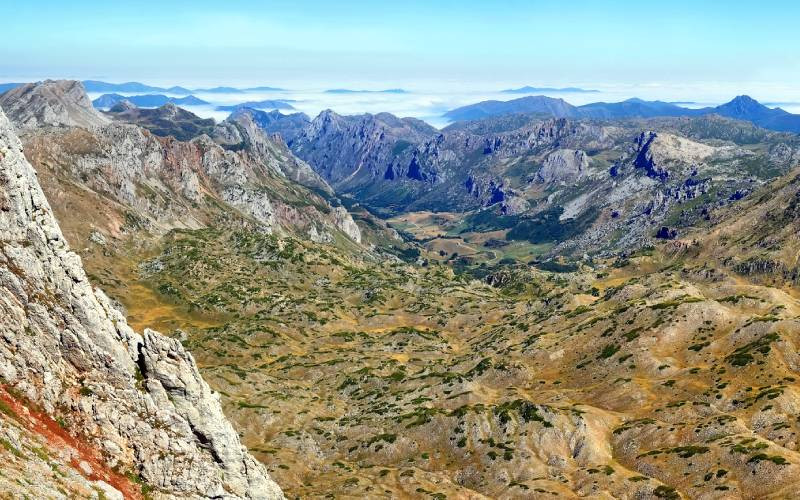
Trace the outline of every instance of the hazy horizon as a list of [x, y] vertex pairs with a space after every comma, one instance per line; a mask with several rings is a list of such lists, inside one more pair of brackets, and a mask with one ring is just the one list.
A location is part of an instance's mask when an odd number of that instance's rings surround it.
[[[568, 4], [510, 0], [499, 2], [410, 0], [400, 5], [357, 0], [333, 4], [317, 0], [295, 2], [236, 0], [220, 5], [213, 1], [138, 2], [135, 7], [93, 0], [71, 5], [49, 0], [9, 6], [13, 22], [6, 25], [6, 42], [0, 49], [0, 82], [21, 82], [58, 78], [119, 82], [136, 81], [161, 87], [270, 86], [290, 89], [284, 97], [301, 101], [297, 109], [313, 114], [327, 107], [346, 114], [384, 111], [431, 120], [445, 110], [486, 99], [510, 100], [521, 95], [501, 94], [500, 90], [528, 85], [540, 87], [577, 87], [601, 90], [595, 94], [542, 92], [577, 105], [598, 101], [620, 101], [631, 97], [715, 105], [745, 93], [764, 103], [780, 103], [788, 111], [800, 112], [800, 62], [791, 49], [800, 45], [794, 20], [800, 18], [800, 5], [783, 0], [753, 7], [745, 2], [691, 2], [684, 0], [663, 4], [576, 1]], [[323, 90], [335, 88], [377, 90], [402, 87], [412, 93], [399, 96], [355, 94], [344, 96], [325, 95]], [[218, 102], [233, 102], [217, 93]]]
[[[28, 82], [46, 79], [60, 79], [95, 80], [111, 83], [135, 82], [163, 88], [178, 86], [194, 89], [227, 86], [242, 88], [261, 86], [277, 87], [283, 90], [240, 93], [223, 93], [191, 92], [211, 105], [180, 105], [199, 116], [223, 121], [231, 112], [215, 110], [216, 106], [237, 104], [247, 101], [272, 100], [287, 100], [296, 109], [279, 111], [286, 113], [303, 112], [313, 117], [326, 108], [345, 115], [387, 112], [402, 117], [418, 118], [440, 128], [452, 122], [442, 116], [445, 112], [458, 107], [487, 100], [506, 101], [532, 95], [542, 95], [562, 99], [575, 106], [596, 102], [618, 102], [633, 98], [671, 102], [690, 108], [714, 106], [727, 102], [739, 95], [748, 95], [770, 107], [779, 107], [790, 112], [800, 114], [800, 88], [786, 86], [740, 87], [735, 84], [713, 84], [706, 83], [675, 85], [656, 84], [611, 86], [606, 84], [578, 83], [554, 84], [543, 82], [512, 82], [494, 85], [472, 85], [468, 82], [440, 83], [438, 88], [433, 85], [399, 85], [395, 82], [341, 82], [302, 88], [271, 81], [246, 83], [236, 83], [232, 81], [205, 81], [194, 83], [179, 81], [155, 81], [136, 78], [120, 79], [107, 79], [98, 76], [84, 77], [77, 75], [46, 75], [42, 77], [0, 78], [0, 82]], [[539, 91], [526, 94], [503, 93], [503, 90], [518, 88], [526, 85], [537, 87], [575, 87], [598, 92], [575, 92]], [[130, 96], [158, 93], [179, 98], [184, 95], [165, 92], [121, 92], [115, 93]], [[327, 93], [331, 89], [349, 89], [373, 91], [361, 93]], [[383, 93], [374, 91], [403, 88], [407, 93]], [[88, 92], [91, 99], [113, 92]]]
[[[713, 88], [707, 86], [671, 88], [662, 86], [622, 87], [612, 88], [599, 85], [566, 85], [598, 91], [588, 93], [547, 91], [524, 94], [503, 93], [505, 89], [521, 87], [525, 84], [510, 85], [495, 89], [476, 89], [465, 86], [457, 91], [451, 88], [419, 88], [403, 87], [409, 93], [357, 93], [335, 94], [324, 92], [329, 89], [340, 88], [367, 90], [380, 90], [400, 87], [387, 84], [370, 87], [357, 84], [307, 88], [286, 88], [280, 91], [264, 91], [241, 93], [217, 93], [193, 92], [192, 95], [209, 102], [211, 106], [180, 106], [206, 118], [214, 118], [218, 121], [224, 120], [231, 112], [214, 110], [214, 106], [238, 104], [247, 101], [270, 100], [288, 100], [295, 110], [279, 110], [284, 113], [303, 112], [313, 117], [323, 110], [330, 109], [344, 115], [387, 112], [403, 117], [419, 118], [437, 127], [444, 126], [451, 122], [441, 116], [448, 110], [486, 100], [511, 100], [530, 95], [543, 95], [562, 99], [575, 106], [595, 102], [617, 102], [632, 98], [673, 102], [689, 108], [715, 106], [729, 101], [738, 95], [746, 94], [771, 107], [780, 107], [790, 112], [800, 113], [800, 92], [767, 94], [721, 87]], [[139, 82], [150, 85], [168, 87], [175, 85], [193, 88], [201, 87], [179, 83], [163, 83]], [[234, 86], [226, 82], [216, 84], [205, 84], [205, 88], [217, 86]], [[91, 99], [101, 96], [103, 92], [88, 92]], [[284, 88], [280, 85], [266, 82], [260, 85]], [[126, 96], [139, 95], [143, 93], [118, 92]], [[554, 85], [541, 84], [536, 87], [553, 87]], [[162, 92], [164, 94], [177, 97], [182, 95]]]

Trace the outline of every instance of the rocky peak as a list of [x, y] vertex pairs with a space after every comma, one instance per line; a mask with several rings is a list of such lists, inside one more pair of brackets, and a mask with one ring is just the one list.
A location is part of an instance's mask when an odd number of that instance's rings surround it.
[[270, 167], [273, 171], [307, 187], [326, 193], [332, 196], [334, 193], [331, 187], [307, 164], [295, 156], [279, 135], [269, 135], [256, 121], [257, 115], [248, 111], [257, 111], [243, 109], [232, 114], [224, 121], [214, 128], [212, 135], [215, 142], [228, 149], [235, 150], [246, 150], [248, 154], [266, 166]]
[[143, 336], [133, 331], [103, 293], [91, 286], [79, 257], [70, 251], [37, 180], [36, 173], [24, 157], [21, 144], [4, 114], [0, 111], [0, 376], [5, 387], [12, 388], [53, 418], [64, 422], [70, 433], [92, 445], [109, 467], [142, 477], [161, 497], [282, 498], [280, 489], [269, 477], [265, 468], [248, 453], [222, 411], [218, 397], [201, 378], [193, 359], [178, 342], [146, 329]]
[[303, 113], [284, 114], [277, 110], [268, 112], [250, 108], [239, 108], [230, 115], [228, 120], [238, 120], [241, 116], [246, 115], [261, 129], [269, 134], [279, 134], [284, 141], [289, 144], [300, 134], [304, 131], [311, 121], [309, 117]]
[[166, 119], [177, 116], [181, 110], [178, 106], [171, 102], [165, 104], [158, 109], [160, 110], [162, 117], [166, 118]]
[[317, 117], [312, 120], [308, 130], [308, 135], [315, 136], [338, 129], [337, 126], [343, 117], [329, 109], [326, 109], [319, 113]]
[[742, 116], [749, 115], [763, 111], [766, 107], [751, 97], [746, 95], [741, 95], [736, 97], [728, 103], [723, 106], [729, 111]]
[[86, 128], [103, 125], [110, 121], [94, 109], [81, 82], [69, 80], [46, 80], [41, 82], [25, 84], [0, 95], [0, 106], [18, 130], [23, 131], [46, 126], [74, 126]]
[[110, 108], [108, 112], [116, 113], [120, 113], [132, 110], [137, 108], [137, 106], [128, 100], [124, 99]]
[[149, 130], [157, 136], [172, 136], [181, 141], [186, 141], [204, 134], [210, 134], [216, 123], [212, 118], [204, 119], [189, 111], [179, 107], [172, 103], [168, 103], [158, 108], [141, 108], [133, 106], [114, 107], [109, 110], [106, 115], [111, 117], [116, 122], [132, 123]]

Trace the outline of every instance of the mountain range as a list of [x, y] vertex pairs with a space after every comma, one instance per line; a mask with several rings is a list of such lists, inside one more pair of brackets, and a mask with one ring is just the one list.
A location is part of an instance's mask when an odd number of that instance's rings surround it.
[[[689, 108], [677, 103], [658, 101], [648, 101], [636, 98], [614, 103], [599, 102], [575, 106], [560, 98], [529, 95], [508, 101], [491, 100], [463, 106], [448, 111], [442, 115], [451, 122], [482, 119], [487, 117], [523, 113], [538, 113], [559, 118], [619, 119], [670, 116], [695, 116], [707, 114], [714, 114], [739, 120], [745, 120], [770, 130], [800, 133], [800, 115], [795, 115], [777, 107], [768, 107], [745, 95], [739, 96], [727, 103], [715, 107]], [[249, 92], [286, 91], [281, 88], [264, 86], [243, 88], [229, 87], [202, 88], [193, 90], [177, 86], [166, 88], [152, 86], [136, 82], [116, 83], [88, 80], [83, 83], [88, 92], [102, 92], [106, 94], [97, 98], [104, 108], [110, 107], [120, 100], [121, 93], [146, 93], [150, 96], [129, 96], [128, 100], [139, 106], [154, 107], [170, 102], [180, 105], [199, 105], [207, 102], [191, 95], [196, 92], [210, 93], [245, 94]], [[261, 101], [247, 101], [232, 105], [217, 105], [218, 111], [233, 111], [241, 106], [259, 109], [294, 109], [289, 99], [270, 99]], [[538, 92], [597, 93], [596, 90], [573, 87], [560, 88], [524, 86], [516, 89], [507, 89], [501, 92], [511, 94], [528, 94]], [[391, 94], [403, 94], [409, 92], [403, 89], [369, 90], [357, 90], [341, 88], [325, 90], [330, 94], [384, 93]], [[0, 84], [0, 93], [22, 85], [18, 83]], [[159, 92], [187, 96], [182, 98], [163, 96]]]
[[[342, 116], [327, 110], [308, 123], [305, 116], [274, 116], [269, 124], [269, 132], [281, 133], [281, 121], [292, 121], [291, 137], [286, 138], [293, 151], [316, 169], [340, 193], [349, 194], [373, 209], [386, 214], [418, 210], [461, 211], [499, 204], [505, 213], [540, 212], [543, 206], [551, 206], [565, 191], [534, 201], [563, 183], [572, 184], [583, 179], [585, 187], [568, 190], [576, 201], [585, 204], [587, 195], [599, 196], [601, 184], [618, 185], [625, 170], [659, 180], [659, 184], [675, 184], [674, 189], [697, 189], [695, 181], [659, 171], [660, 167], [647, 167], [640, 150], [650, 148], [646, 140], [638, 138], [655, 128], [678, 137], [675, 152], [688, 170], [703, 179], [702, 164], [689, 153], [678, 153], [680, 149], [703, 150], [710, 168], [707, 189], [711, 190], [718, 173], [710, 174], [723, 166], [742, 182], [738, 188], [728, 182], [726, 189], [747, 189], [753, 173], [765, 180], [779, 169], [785, 171], [791, 162], [770, 166], [748, 152], [748, 143], [773, 141], [795, 144], [797, 137], [768, 133], [748, 124], [713, 115], [635, 119], [615, 119], [613, 123], [584, 118], [549, 118], [535, 114], [503, 115], [476, 121], [454, 124], [440, 131], [418, 120], [397, 118], [389, 114]], [[720, 158], [703, 144], [696, 140], [731, 140], [736, 148], [719, 150]], [[543, 102], [555, 113], [571, 109], [564, 101], [547, 99]], [[612, 223], [623, 226], [632, 222], [618, 215]], [[756, 170], [739, 171], [744, 164], [758, 166]], [[530, 197], [533, 191], [543, 191], [540, 195]], [[663, 146], [672, 149], [670, 138]], [[298, 134], [298, 129], [304, 122], [306, 127]], [[567, 206], [567, 199], [556, 205]], [[595, 168], [597, 175], [588, 175]]]
[[325, 93], [334, 94], [347, 94], [370, 93], [375, 93], [398, 94], [403, 94], [410, 93], [406, 90], [398, 88], [381, 90], [356, 90], [350, 89], [340, 88], [338, 89], [333, 89], [325, 90]]
[[191, 95], [184, 97], [178, 98], [157, 94], [153, 94], [129, 96], [125, 96], [118, 94], [104, 94], [92, 101], [93, 106], [97, 108], [110, 108], [118, 103], [126, 100], [135, 105], [141, 107], [157, 107], [169, 103], [177, 105], [207, 105], [209, 103]]
[[243, 108], [276, 110], [278, 109], [291, 110], [295, 109], [290, 103], [289, 101], [283, 100], [263, 100], [259, 101], [248, 101], [233, 105], [225, 105], [217, 106], [215, 109], [219, 111], [235, 111]]
[[772, 130], [800, 133], [800, 115], [795, 115], [778, 108], [770, 108], [743, 94], [726, 103], [716, 107], [696, 108], [686, 108], [675, 104], [659, 101], [646, 101], [634, 98], [616, 103], [597, 102], [579, 106], [573, 106], [562, 99], [543, 96], [530, 96], [508, 101], [486, 101], [457, 108], [446, 112], [443, 116], [454, 121], [475, 120], [488, 117], [522, 113], [539, 113], [561, 118], [585, 118], [600, 119], [643, 118], [665, 116], [697, 116], [713, 114], [735, 119], [749, 121], [759, 126]]
[[167, 92], [182, 95], [189, 94], [193, 91], [183, 87], [177, 86], [166, 88], [152, 86], [136, 82], [114, 83], [109, 83], [101, 81], [91, 80], [86, 80], [82, 82], [87, 92], [100, 92], [104, 93], [123, 92], [143, 93], [162, 92]]
[[598, 90], [578, 88], [579, 87], [563, 87], [559, 88], [553, 87], [544, 87], [524, 86], [518, 88], [502, 90], [503, 93], [514, 94], [528, 94], [542, 92], [574, 93], [598, 93]]
[[[210, 88], [200, 88], [191, 90], [187, 88], [179, 86], [174, 86], [166, 88], [148, 85], [137, 82], [115, 83], [110, 83], [92, 80], [86, 80], [82, 82], [87, 92], [116, 93], [154, 93], [163, 92], [181, 95], [188, 95], [194, 93], [238, 93], [268, 91], [282, 91], [286, 89], [274, 87], [262, 86], [246, 88], [241, 88], [227, 87], [223, 86]], [[10, 85], [18, 85], [16, 84], [7, 84]]]

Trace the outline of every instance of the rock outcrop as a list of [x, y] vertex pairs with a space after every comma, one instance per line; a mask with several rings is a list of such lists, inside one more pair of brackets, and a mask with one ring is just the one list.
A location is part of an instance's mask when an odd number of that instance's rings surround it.
[[333, 215], [334, 221], [337, 227], [348, 236], [355, 241], [359, 243], [361, 242], [361, 232], [358, 226], [353, 219], [350, 213], [343, 207], [340, 206], [333, 209]]
[[192, 358], [178, 342], [147, 329], [142, 336], [133, 331], [103, 293], [91, 287], [78, 256], [70, 251], [39, 184], [33, 169], [22, 154], [22, 146], [5, 115], [0, 113], [0, 308], [0, 377], [3, 385], [21, 395], [95, 447], [110, 467], [139, 476], [159, 494], [168, 497], [257, 498], [283, 498], [280, 489], [269, 477], [265, 468], [250, 456], [222, 412], [218, 395], [203, 381]]
[[559, 149], [548, 155], [543, 163], [542, 168], [537, 172], [536, 177], [537, 181], [544, 183], [561, 182], [573, 182], [580, 179], [586, 175], [589, 163], [587, 154], [581, 150], [577, 150]]
[[13, 122], [19, 130], [25, 130], [48, 126], [74, 126], [87, 127], [103, 125], [111, 121], [94, 109], [81, 82], [69, 80], [47, 81], [26, 84], [8, 91], [0, 96], [0, 107]]
[[671, 134], [648, 131], [640, 134], [635, 140], [637, 152], [633, 165], [638, 168], [644, 168], [649, 176], [663, 181], [670, 176], [671, 171], [677, 166], [684, 170], [692, 167], [712, 156], [716, 148]]
[[215, 142], [229, 149], [236, 150], [245, 150], [278, 173], [297, 183], [331, 196], [335, 195], [333, 189], [306, 163], [295, 156], [289, 149], [284, 139], [279, 135], [268, 135], [257, 121], [258, 116], [250, 112], [256, 110], [240, 110], [234, 113], [214, 129], [212, 136]]

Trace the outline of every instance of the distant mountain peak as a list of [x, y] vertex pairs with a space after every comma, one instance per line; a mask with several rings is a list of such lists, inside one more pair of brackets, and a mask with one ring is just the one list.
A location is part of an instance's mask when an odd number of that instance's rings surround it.
[[136, 106], [146, 108], [152, 108], [161, 106], [166, 103], [171, 102], [177, 105], [205, 105], [209, 103], [198, 98], [192, 95], [178, 98], [168, 96], [160, 94], [153, 94], [126, 96], [114, 93], [115, 94], [104, 94], [92, 101], [95, 108], [111, 108], [119, 102], [127, 100]]
[[8, 91], [0, 96], [0, 106], [18, 129], [27, 129], [45, 126], [77, 126], [86, 128], [101, 125], [108, 123], [108, 119], [94, 109], [82, 83], [74, 80], [47, 80], [39, 82], [26, 84]]
[[768, 108], [751, 97], [747, 95], [739, 95], [723, 106], [735, 109], [744, 112], [760, 111]]
[[138, 107], [127, 99], [123, 99], [110, 108], [109, 111], [113, 113], [119, 113], [135, 109]]
[[547, 114], [557, 117], [576, 117], [577, 109], [563, 99], [539, 95], [522, 97], [508, 101], [489, 100], [447, 111], [443, 116], [454, 121], [473, 120], [497, 115], [521, 113], [538, 113]]
[[543, 92], [574, 93], [598, 93], [598, 90], [590, 89], [586, 89], [575, 87], [538, 87], [528, 85], [518, 88], [502, 90], [501, 93], [515, 94], [519, 94]]
[[214, 108], [219, 111], [235, 111], [242, 108], [259, 109], [263, 110], [270, 109], [279, 110], [277, 109], [290, 110], [296, 109], [286, 100], [276, 100], [266, 99], [268, 100], [254, 101], [248, 101], [233, 105], [221, 105]]
[[731, 103], [743, 103], [760, 104], [758, 101], [748, 95], [744, 94], [737, 96], [733, 99], [732, 99]]

